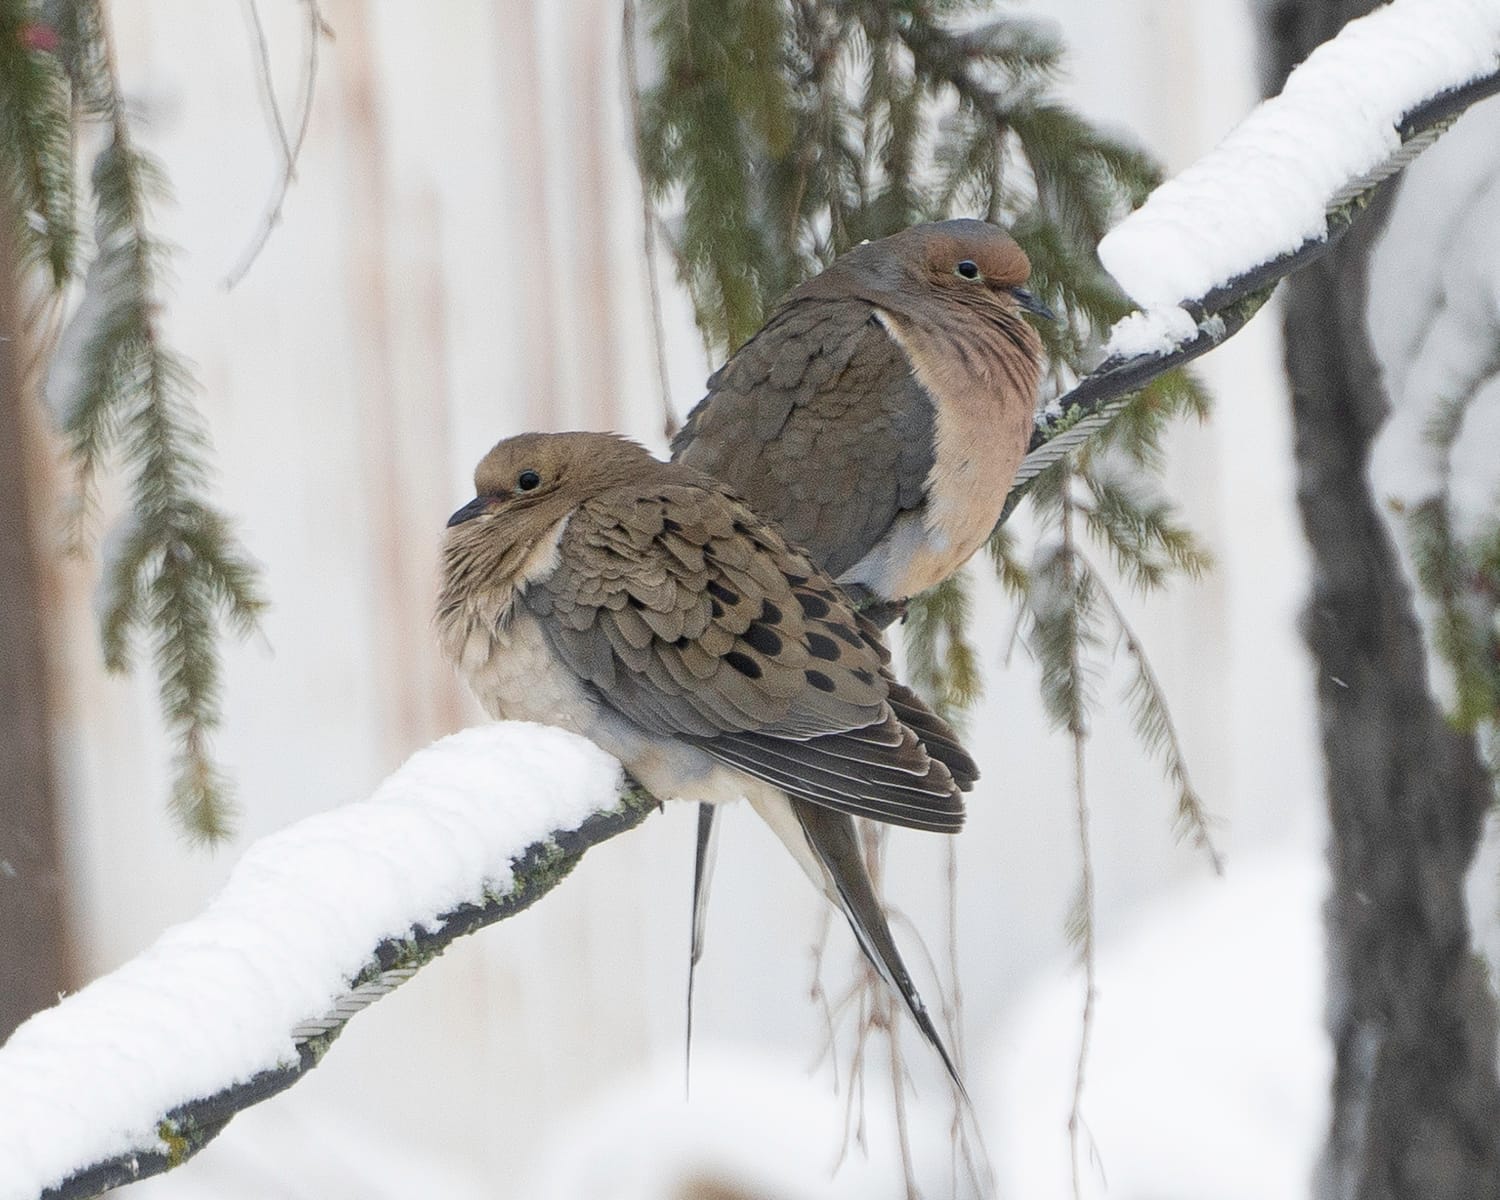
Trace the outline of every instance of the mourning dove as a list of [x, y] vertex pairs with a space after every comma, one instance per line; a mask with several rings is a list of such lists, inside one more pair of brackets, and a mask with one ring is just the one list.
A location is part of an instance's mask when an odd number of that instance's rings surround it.
[[[730, 485], [858, 599], [879, 602], [870, 615], [890, 620], [906, 599], [942, 581], [959, 569], [990, 536], [1032, 433], [1042, 354], [1041, 340], [1022, 314], [1053, 315], [1023, 288], [1031, 271], [1026, 255], [1000, 227], [973, 219], [921, 225], [857, 247], [789, 294], [765, 325], [708, 380], [708, 390], [673, 441], [673, 457]], [[716, 810], [700, 808], [689, 977], [701, 956]]]
[[655, 797], [717, 803], [743, 797], [772, 828], [818, 887], [843, 911], [870, 961], [898, 994], [957, 1084], [957, 1071], [902, 961], [860, 856], [852, 814], [916, 828], [954, 833], [965, 817], [962, 799], [978, 772], [951, 729], [890, 674], [888, 653], [876, 628], [857, 614], [830, 577], [722, 484], [682, 465], [659, 462], [633, 442], [607, 434], [526, 434], [497, 444], [475, 470], [476, 498], [452, 514], [444, 542], [442, 584], [436, 620], [442, 646], [491, 715], [569, 728], [612, 754]]
[[956, 571], [989, 538], [1032, 432], [1043, 347], [1022, 311], [1052, 315], [1023, 288], [1031, 271], [1026, 255], [1003, 230], [986, 222], [965, 219], [918, 226], [860, 246], [793, 291], [767, 321], [708, 381], [708, 390], [673, 441], [673, 458], [731, 485], [761, 516], [774, 521], [839, 583], [885, 601], [901, 601], [941, 582]]

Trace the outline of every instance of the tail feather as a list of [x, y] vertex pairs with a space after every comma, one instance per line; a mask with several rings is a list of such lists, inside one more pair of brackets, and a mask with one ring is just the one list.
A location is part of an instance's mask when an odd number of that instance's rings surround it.
[[932, 711], [917, 693], [905, 685], [888, 679], [888, 700], [897, 719], [913, 731], [930, 756], [946, 766], [961, 791], [969, 792], [979, 776], [977, 765], [959, 741], [956, 733], [948, 722]]
[[821, 864], [836, 893], [835, 898], [868, 959], [901, 1000], [927, 1041], [938, 1053], [953, 1083], [966, 1102], [969, 1098], [955, 1063], [928, 1012], [900, 956], [881, 905], [876, 897], [860, 851], [855, 824], [851, 816], [793, 797], [789, 800], [811, 850]]
[[706, 915], [716, 849], [717, 809], [714, 804], [700, 803], [699, 807], [692, 898], [692, 914], [690, 940], [690, 954], [687, 978], [686, 1013], [685, 1070], [689, 1087], [690, 1082], [695, 973], [704, 949]]

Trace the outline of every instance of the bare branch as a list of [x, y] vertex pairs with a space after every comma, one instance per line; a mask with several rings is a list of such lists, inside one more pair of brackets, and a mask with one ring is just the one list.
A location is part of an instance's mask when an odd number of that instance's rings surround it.
[[295, 139], [291, 139], [275, 91], [268, 48], [256, 0], [246, 0], [257, 49], [257, 69], [282, 154], [282, 167], [265, 216], [258, 231], [235, 267], [224, 280], [226, 290], [233, 289], [248, 273], [281, 220], [285, 199], [296, 176], [296, 168], [309, 130], [319, 64], [319, 39], [332, 36], [332, 29], [324, 19], [316, 0], [301, 0], [306, 9], [308, 31], [301, 90], [298, 105], [298, 126]]

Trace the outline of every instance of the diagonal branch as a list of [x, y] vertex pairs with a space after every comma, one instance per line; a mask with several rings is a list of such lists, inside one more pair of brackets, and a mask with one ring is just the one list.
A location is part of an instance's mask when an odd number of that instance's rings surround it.
[[1103, 430], [1142, 387], [1166, 372], [1194, 360], [1236, 334], [1262, 306], [1278, 282], [1331, 251], [1360, 218], [1378, 188], [1436, 140], [1469, 105], [1500, 93], [1500, 70], [1472, 82], [1444, 91], [1412, 108], [1396, 127], [1402, 146], [1369, 173], [1349, 183], [1330, 199], [1324, 236], [1309, 239], [1293, 251], [1247, 268], [1220, 286], [1182, 305], [1197, 324], [1193, 333], [1166, 352], [1108, 356], [1098, 368], [1058, 400], [1055, 416], [1041, 416], [1029, 452], [1017, 473], [1000, 521], [1004, 523], [1038, 475]]

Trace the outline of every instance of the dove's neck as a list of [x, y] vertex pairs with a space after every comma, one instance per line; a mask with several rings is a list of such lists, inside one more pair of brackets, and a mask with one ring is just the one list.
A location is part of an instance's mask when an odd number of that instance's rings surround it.
[[514, 603], [529, 585], [546, 580], [558, 567], [560, 542], [571, 514], [555, 522], [533, 541], [504, 543], [494, 536], [497, 531], [480, 527], [464, 535], [465, 526], [455, 527], [444, 546], [443, 579], [435, 621], [441, 647], [448, 658], [467, 675], [480, 668], [506, 646]]
[[[876, 310], [882, 324], [904, 352], [917, 379], [934, 401], [934, 458], [925, 483], [926, 498], [921, 510], [921, 536], [915, 528], [893, 528], [890, 559], [902, 565], [901, 577], [880, 581], [890, 589], [880, 594], [904, 598], [927, 589], [956, 571], [990, 536], [1031, 435], [1040, 369], [1040, 338], [1021, 318], [975, 314], [970, 320], [942, 326], [884, 310]], [[896, 546], [902, 537], [919, 545]]]

